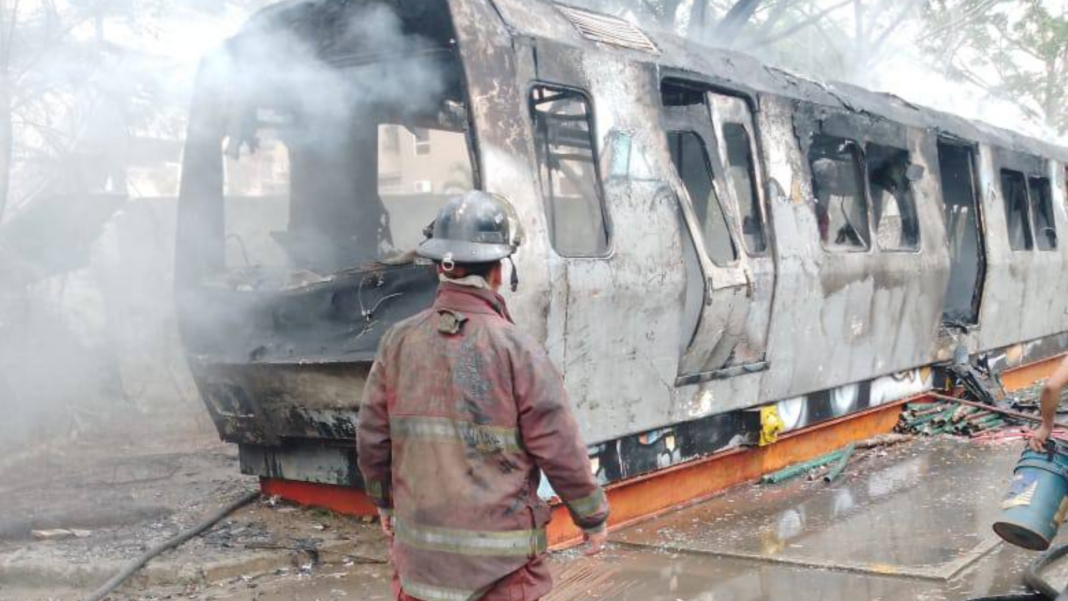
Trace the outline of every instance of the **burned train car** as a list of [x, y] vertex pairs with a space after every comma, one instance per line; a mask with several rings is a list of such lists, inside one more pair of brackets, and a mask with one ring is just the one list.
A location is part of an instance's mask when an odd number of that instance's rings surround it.
[[753, 408], [774, 410], [789, 431], [863, 411], [931, 388], [931, 366], [961, 355], [988, 357], [995, 367], [1009, 367], [1064, 352], [1067, 338], [1068, 256], [1058, 237], [1067, 227], [1065, 172], [1068, 150], [855, 87], [807, 81], [747, 58], [641, 28], [617, 18], [543, 0], [305, 0], [282, 3], [259, 14], [202, 66], [184, 159], [176, 285], [182, 336], [195, 379], [223, 439], [239, 444], [243, 471], [268, 478], [359, 487], [353, 440], [362, 386], [380, 338], [390, 325], [428, 306], [437, 287], [433, 267], [412, 253], [442, 202], [469, 186], [503, 195], [514, 205], [526, 239], [515, 260], [523, 283], [509, 298], [519, 325], [543, 342], [561, 371], [602, 481], [612, 483], [758, 440]]

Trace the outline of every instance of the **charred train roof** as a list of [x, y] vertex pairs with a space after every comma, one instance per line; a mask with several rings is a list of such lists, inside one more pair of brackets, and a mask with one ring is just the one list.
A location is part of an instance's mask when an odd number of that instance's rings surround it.
[[280, 2], [255, 13], [235, 36], [228, 41], [229, 49], [239, 51], [244, 44], [262, 36], [289, 35], [315, 49], [324, 61], [333, 62], [351, 57], [373, 55], [376, 49], [367, 47], [361, 39], [347, 34], [346, 25], [362, 10], [374, 5], [389, 5], [401, 21], [404, 34], [417, 36], [426, 43], [428, 49], [450, 49], [454, 46], [455, 33], [445, 2], [429, 2], [424, 0], [289, 0]]
[[[747, 55], [707, 46], [662, 30], [643, 30], [618, 19], [544, 0], [470, 0], [492, 2], [514, 37], [548, 40], [597, 52], [621, 53], [636, 61], [652, 64], [745, 93], [775, 95], [890, 120], [903, 125], [934, 130], [970, 141], [1068, 162], [1068, 148], [960, 116], [919, 106], [891, 94], [876, 92], [845, 83], [814, 81], [765, 64]], [[305, 39], [314, 40], [326, 56], [359, 52], [364, 49], [336, 44], [345, 37], [331, 35], [351, 12], [382, 0], [289, 0], [258, 12], [231, 42], [240, 44], [240, 38], [287, 30]], [[439, 48], [450, 47], [455, 36], [446, 2], [429, 2], [425, 0], [386, 0], [397, 12], [409, 31], [430, 40]]]

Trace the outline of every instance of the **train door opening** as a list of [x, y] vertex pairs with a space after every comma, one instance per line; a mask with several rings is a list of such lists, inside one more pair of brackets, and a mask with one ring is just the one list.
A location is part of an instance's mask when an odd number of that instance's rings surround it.
[[765, 352], [774, 270], [768, 253], [759, 169], [752, 128], [752, 117], [744, 101], [714, 94], [701, 84], [667, 79], [662, 85], [662, 126], [666, 134], [669, 152], [681, 185], [677, 192], [685, 240], [687, 281], [686, 302], [681, 326], [680, 357], [677, 385], [686, 385], [766, 368]]
[[938, 144], [938, 149], [945, 222], [950, 254], [950, 275], [943, 304], [943, 324], [948, 327], [966, 330], [976, 325], [978, 321], [985, 271], [985, 250], [982, 225], [983, 221], [977, 191], [977, 182], [974, 147], [943, 138]]

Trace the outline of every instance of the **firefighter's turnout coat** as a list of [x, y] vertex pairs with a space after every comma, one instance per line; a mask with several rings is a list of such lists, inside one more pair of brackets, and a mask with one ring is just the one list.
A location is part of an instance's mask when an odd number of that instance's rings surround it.
[[384, 337], [370, 373], [359, 414], [358, 459], [368, 494], [378, 507], [392, 510], [395, 532], [392, 553], [400, 584], [406, 596], [427, 601], [470, 601], [493, 598], [495, 586], [526, 570], [524, 591], [519, 601], [537, 599], [551, 589], [551, 580], [541, 558], [547, 547], [545, 528], [551, 512], [537, 494], [542, 471], [579, 526], [590, 532], [603, 528], [609, 512], [604, 493], [592, 475], [590, 463], [559, 374], [540, 345], [515, 328], [501, 295], [485, 289], [443, 282], [433, 307], [393, 327]]

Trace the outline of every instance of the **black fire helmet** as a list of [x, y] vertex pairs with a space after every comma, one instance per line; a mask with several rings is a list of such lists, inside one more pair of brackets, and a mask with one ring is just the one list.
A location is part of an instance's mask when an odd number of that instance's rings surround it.
[[431, 235], [418, 248], [418, 255], [445, 264], [465, 264], [497, 262], [511, 256], [521, 243], [521, 228], [510, 203], [501, 196], [480, 191], [472, 191], [450, 199], [441, 210], [431, 228]]

